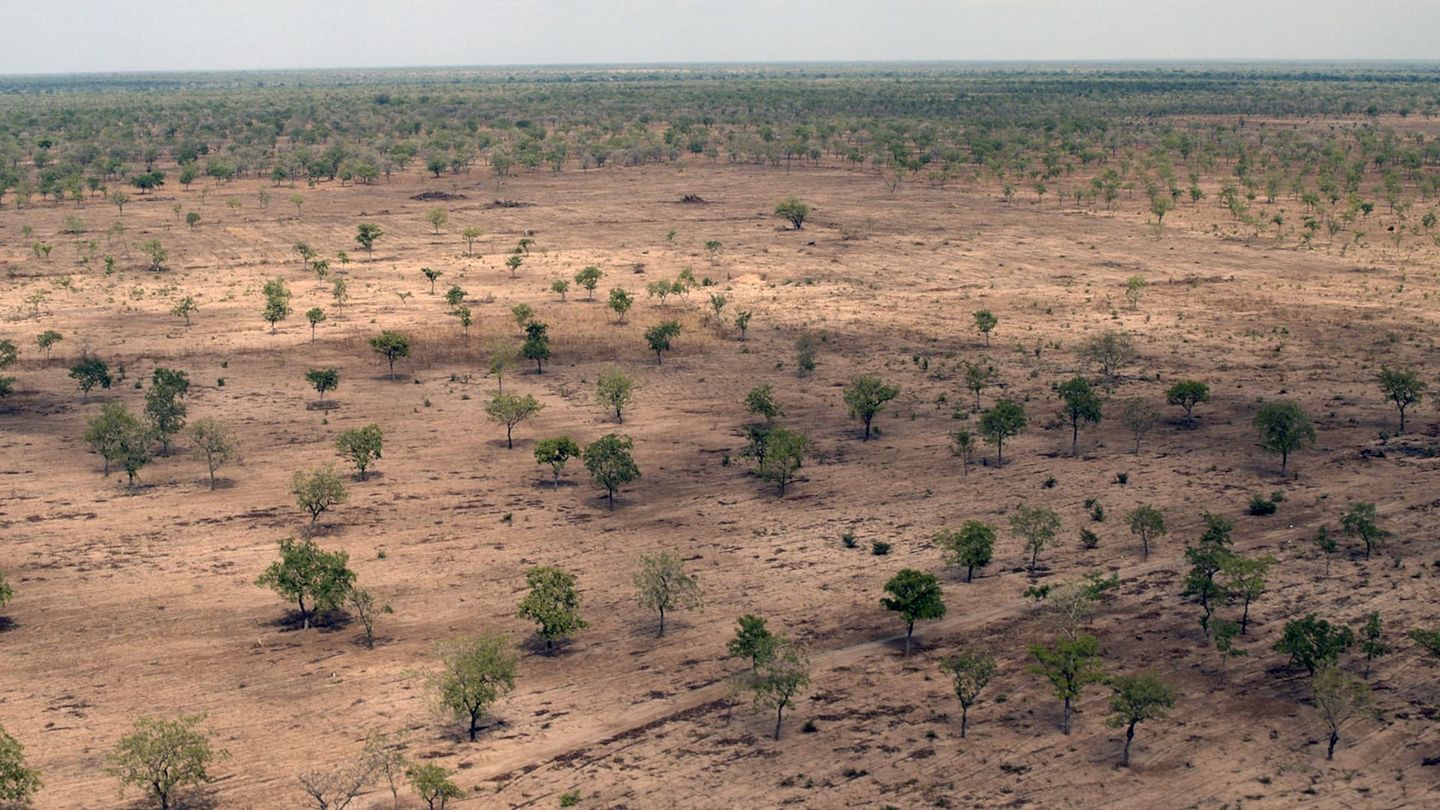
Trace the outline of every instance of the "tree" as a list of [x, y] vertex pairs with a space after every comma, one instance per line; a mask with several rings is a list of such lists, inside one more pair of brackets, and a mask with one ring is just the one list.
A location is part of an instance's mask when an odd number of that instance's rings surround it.
[[1173, 708], [1175, 701], [1175, 689], [1154, 674], [1149, 672], [1131, 676], [1117, 676], [1111, 679], [1110, 715], [1106, 723], [1107, 727], [1127, 729], [1121, 764], [1127, 768], [1130, 764], [1130, 753], [1136, 726], [1147, 720], [1165, 718], [1167, 709]]
[[317, 325], [326, 320], [326, 314], [322, 308], [318, 307], [314, 307], [306, 311], [306, 317], [312, 329], [312, 344], [315, 340]]
[[371, 223], [362, 223], [357, 226], [357, 233], [354, 240], [367, 252], [367, 256], [373, 261], [373, 252], [374, 244], [383, 233], [379, 226]]
[[1328, 734], [1327, 761], [1332, 760], [1334, 751], [1340, 738], [1340, 732], [1349, 722], [1357, 717], [1374, 713], [1370, 690], [1366, 683], [1330, 664], [1317, 672], [1311, 680], [1312, 702], [1316, 711]]
[[76, 380], [82, 392], [82, 401], [88, 401], [88, 392], [97, 385], [104, 389], [109, 389], [112, 381], [107, 364], [98, 358], [83, 355], [80, 360], [70, 368], [68, 376]]
[[319, 515], [336, 505], [343, 503], [348, 499], [348, 493], [343, 482], [329, 465], [308, 471], [295, 471], [290, 479], [289, 492], [296, 497], [297, 504], [311, 516], [311, 526], [316, 525]]
[[935, 543], [946, 552], [946, 559], [949, 564], [966, 568], [966, 582], [972, 582], [975, 568], [985, 566], [991, 563], [996, 536], [995, 527], [977, 520], [969, 520], [964, 523], [959, 530], [942, 530], [934, 536]]
[[376, 641], [374, 623], [378, 615], [394, 613], [389, 604], [377, 604], [373, 596], [368, 590], [357, 588], [351, 588], [348, 592], [344, 604], [361, 624], [363, 631], [363, 636], [367, 649], [373, 649]]
[[465, 793], [450, 778], [450, 772], [441, 765], [432, 762], [412, 765], [406, 770], [406, 776], [416, 794], [426, 803], [428, 810], [444, 810], [448, 800], [462, 798]]
[[135, 786], [145, 793], [164, 810], [170, 810], [180, 789], [210, 782], [209, 767], [228, 756], [225, 750], [212, 748], [209, 733], [200, 727], [206, 715], [199, 714], [178, 717], [172, 720], [144, 716], [137, 720], [131, 733], [121, 738], [107, 756], [106, 772], [121, 782], [121, 796], [126, 786]]
[[749, 310], [737, 310], [735, 317], [734, 322], [739, 334], [739, 339], [742, 341], [746, 340], [748, 327], [754, 313]]
[[462, 232], [462, 237], [466, 243], [466, 255], [473, 255], [473, 250], [474, 242], [484, 233], [477, 227], [471, 226], [465, 228]]
[[356, 575], [348, 566], [348, 553], [344, 551], [325, 552], [309, 538], [299, 542], [293, 538], [284, 538], [279, 543], [280, 559], [272, 562], [256, 581], [257, 586], [268, 588], [287, 601], [294, 602], [298, 609], [303, 629], [308, 629], [317, 614], [336, 611], [342, 607], [353, 587]]
[[1340, 654], [1354, 645], [1354, 633], [1350, 628], [1342, 625], [1332, 625], [1327, 621], [1316, 618], [1312, 612], [1301, 619], [1288, 621], [1284, 628], [1281, 640], [1274, 645], [1273, 650], [1290, 655], [1289, 665], [1303, 667], [1312, 677], [1320, 670], [1337, 662]]
[[1203, 632], [1208, 636], [1210, 628], [1210, 620], [1215, 607], [1226, 603], [1230, 595], [1215, 579], [1231, 556], [1229, 534], [1231, 527], [1229, 522], [1215, 515], [1206, 512], [1203, 516], [1207, 528], [1198, 545], [1185, 548], [1185, 559], [1191, 566], [1185, 577], [1182, 595], [1199, 604], [1202, 610], [1200, 622]]
[[1125, 295], [1127, 300], [1132, 311], [1136, 309], [1144, 290], [1148, 285], [1147, 281], [1142, 277], [1137, 275], [1129, 277], [1126, 281]]
[[201, 214], [195, 211], [187, 212], [185, 219], [187, 226], [193, 231], [199, 224], [202, 218]]
[[797, 376], [805, 377], [816, 369], [816, 356], [818, 349], [818, 341], [815, 335], [809, 332], [804, 332], [795, 340], [797, 369]]
[[757, 675], [761, 663], [770, 659], [774, 654], [780, 638], [767, 629], [765, 619], [752, 614], [745, 614], [739, 617], [735, 635], [727, 644], [727, 653], [732, 656], [749, 660], [751, 675]]
[[1366, 655], [1366, 662], [1364, 677], [1369, 678], [1372, 666], [1374, 660], [1391, 652], [1391, 647], [1383, 641], [1383, 626], [1379, 613], [1373, 611], [1366, 616], [1366, 621], [1360, 632], [1360, 651]]
[[468, 722], [468, 736], [471, 742], [477, 739], [480, 721], [487, 709], [501, 697], [514, 689], [517, 657], [513, 643], [502, 634], [492, 633], [460, 639], [439, 646], [440, 669], [423, 674], [439, 707]]
[[1077, 376], [1067, 381], [1059, 384], [1054, 388], [1062, 400], [1062, 414], [1072, 428], [1072, 456], [1078, 456], [1078, 431], [1081, 423], [1098, 424], [1102, 416], [1102, 408], [1100, 398], [1085, 378]]
[[524, 261], [524, 258], [517, 249], [517, 252], [507, 257], [505, 263], [510, 273], [510, 277], [514, 278], [516, 273]]
[[900, 571], [885, 584], [884, 591], [890, 595], [880, 600], [883, 607], [890, 611], [899, 613], [906, 626], [905, 655], [909, 656], [914, 625], [917, 620], [941, 619], [946, 611], [939, 582], [933, 575], [914, 569], [907, 568]]
[[519, 606], [519, 615], [538, 624], [537, 635], [545, 641], [547, 652], [553, 649], [555, 640], [568, 638], [588, 626], [579, 614], [580, 598], [575, 589], [575, 579], [573, 575], [559, 568], [548, 566], [536, 566], [526, 573], [526, 582], [530, 590]]
[[625, 316], [628, 311], [633, 305], [633, 296], [622, 288], [614, 288], [610, 291], [608, 303], [609, 308], [616, 313], [618, 322], [624, 322]]
[[966, 651], [956, 656], [947, 657], [940, 664], [941, 671], [950, 675], [953, 681], [953, 688], [962, 708], [961, 735], [962, 739], [966, 737], [968, 728], [968, 712], [978, 701], [980, 695], [994, 675], [997, 668], [995, 658], [984, 650], [977, 649]]
[[1378, 514], [1375, 504], [1370, 502], [1357, 502], [1351, 506], [1341, 520], [1342, 531], [1347, 537], [1360, 540], [1365, 545], [1365, 559], [1370, 559], [1373, 551], [1382, 548], [1385, 540], [1390, 534], [1378, 526]]
[[277, 278], [265, 283], [262, 290], [265, 301], [262, 317], [270, 324], [272, 335], [275, 331], [277, 323], [290, 315], [292, 311], [289, 303], [292, 295], [283, 279]]
[[1136, 359], [1137, 354], [1128, 335], [1119, 331], [1108, 330], [1083, 342], [1080, 351], [1081, 357], [1096, 367], [1108, 383], [1112, 383], [1119, 378], [1122, 370]]
[[780, 740], [784, 711], [809, 685], [809, 660], [805, 649], [801, 644], [784, 637], [777, 637], [770, 655], [760, 662], [752, 678], [751, 687], [754, 692], [755, 705], [762, 710], [773, 709], [777, 715], [773, 739]]
[[[335, 277], [332, 282], [331, 294], [337, 309], [343, 312], [343, 308], [348, 299], [348, 287], [345, 278]], [[346, 261], [343, 251], [340, 255], [342, 262]]]
[[1055, 511], [1046, 507], [1030, 507], [1022, 505], [1018, 507], [1009, 519], [1011, 531], [1024, 540], [1024, 547], [1030, 558], [1029, 571], [1033, 576], [1037, 563], [1039, 554], [1054, 538], [1061, 528], [1061, 519]]
[[764, 480], [777, 484], [779, 496], [783, 497], [787, 486], [801, 467], [810, 450], [811, 442], [804, 434], [780, 428], [774, 428], [768, 432], [765, 451], [758, 463], [758, 474]]
[[186, 405], [181, 401], [186, 395], [190, 384], [186, 373], [158, 366], [153, 372], [151, 385], [145, 396], [144, 413], [149, 424], [152, 435], [162, 443], [162, 455], [168, 455], [170, 439], [184, 427], [187, 410]]
[[109, 194], [108, 199], [110, 203], [115, 205], [122, 216], [124, 206], [131, 201], [130, 195], [120, 190], [114, 190]]
[[577, 444], [567, 436], [545, 439], [538, 441], [534, 451], [537, 464], [549, 465], [552, 469], [554, 484], [557, 489], [559, 478], [568, 460], [581, 456], [581, 451]]
[[968, 477], [968, 469], [975, 447], [975, 438], [971, 431], [967, 429], [954, 430], [950, 435], [952, 454], [962, 459], [962, 474]]
[[1023, 406], [1013, 400], [1003, 399], [998, 401], [988, 410], [982, 414], [980, 422], [980, 432], [985, 441], [997, 447], [997, 465], [1003, 465], [1003, 444], [1006, 439], [1017, 436], [1024, 431], [1027, 421]]
[[43, 785], [37, 771], [27, 767], [24, 758], [24, 746], [0, 725], [0, 802], [23, 807], [28, 805], [35, 792]]
[[967, 362], [964, 375], [965, 387], [975, 394], [975, 407], [977, 411], [981, 410], [981, 394], [984, 389], [990, 387], [994, 382], [996, 375], [995, 368], [988, 364], [971, 363]]
[[862, 375], [855, 378], [843, 391], [843, 399], [847, 406], [850, 417], [861, 419], [864, 425], [864, 435], [863, 440], [867, 441], [871, 437], [873, 420], [888, 402], [899, 395], [899, 387], [887, 385], [879, 378], [871, 375]]
[[1248, 630], [1248, 615], [1251, 604], [1265, 592], [1269, 570], [1277, 560], [1267, 555], [1262, 557], [1248, 558], [1240, 555], [1232, 554], [1222, 560], [1219, 574], [1221, 578], [1221, 586], [1230, 600], [1240, 600], [1244, 606], [1240, 623], [1240, 631], [1243, 636]]
[[141, 243], [139, 247], [149, 260], [148, 269], [153, 272], [160, 272], [165, 269], [164, 264], [168, 257], [168, 252], [158, 239], [150, 239]]
[[550, 288], [551, 291], [559, 295], [562, 302], [564, 302], [566, 294], [569, 288], [569, 282], [564, 279], [556, 279], [552, 281]]
[[629, 437], [611, 433], [586, 446], [582, 455], [583, 462], [596, 484], [606, 489], [610, 510], [613, 511], [616, 491], [622, 486], [639, 478], [641, 474], [630, 453], [633, 448], [633, 442]]
[[521, 359], [521, 353], [519, 348], [512, 345], [506, 340], [497, 338], [491, 342], [488, 348], [490, 359], [488, 371], [497, 378], [497, 389], [503, 391], [503, 382], [504, 376], [517, 366]]
[[1048, 645], [1034, 644], [1028, 650], [1037, 663], [1031, 667], [1031, 671], [1046, 678], [1063, 704], [1062, 731], [1066, 734], [1070, 734], [1072, 703], [1080, 698], [1086, 686], [1103, 680], [1104, 676], [1100, 661], [1098, 640], [1094, 636], [1080, 634], [1073, 637], [1062, 635]]
[[374, 337], [370, 338], [369, 343], [373, 351], [386, 357], [389, 365], [389, 375], [391, 380], [395, 380], [394, 371], [394, 364], [396, 359], [409, 357], [411, 349], [410, 340], [406, 335], [394, 331], [386, 330]]
[[1261, 448], [1272, 454], [1279, 454], [1282, 458], [1282, 476], [1286, 472], [1289, 454], [1315, 441], [1315, 431], [1309, 417], [1299, 403], [1292, 400], [1282, 400], [1265, 404], [1254, 417], [1253, 424], [1259, 436]]
[[983, 334], [987, 348], [990, 344], [990, 334], [998, 324], [998, 319], [989, 309], [974, 312], [973, 317], [976, 330]]
[[434, 234], [439, 234], [441, 228], [448, 223], [449, 218], [447, 212], [440, 208], [432, 208], [425, 215], [425, 220], [432, 225]]
[[1151, 542], [1165, 535], [1167, 531], [1163, 513], [1157, 508], [1148, 504], [1141, 504], [1125, 516], [1126, 523], [1131, 533], [1139, 537], [1142, 543], [1143, 556], [1148, 559], [1150, 551]]
[[[47, 362], [50, 360], [51, 351], [53, 346], [63, 340], [63, 336], [60, 332], [53, 330], [45, 330], [36, 337], [36, 342], [37, 346], [45, 355]], [[0, 359], [0, 369], [11, 364]]]
[[513, 449], [512, 429], [518, 424], [544, 408], [531, 394], [520, 395], [497, 392], [486, 407], [486, 412], [492, 419], [506, 427], [507, 435], [507, 449]]
[[1142, 437], [1152, 429], [1158, 423], [1160, 416], [1159, 412], [1147, 401], [1138, 397], [1126, 399], [1122, 406], [1121, 415], [1121, 421], [1134, 437], [1135, 441], [1134, 453], [1138, 454]]
[[517, 325], [523, 330], [534, 320], [534, 309], [529, 304], [523, 303], [515, 304], [511, 309], [511, 314]]
[[105, 474], [108, 475], [111, 464], [119, 465], [127, 474], [128, 485], [133, 486], [138, 471], [152, 460], [150, 449], [153, 438], [151, 430], [132, 414], [122, 402], [110, 402], [102, 407], [101, 413], [87, 422], [84, 439], [105, 461]]
[[607, 409], [614, 411], [617, 423], [623, 423], [623, 411], [630, 404], [636, 384], [633, 378], [621, 371], [617, 370], [606, 373], [602, 373], [597, 380], [596, 398], [598, 403]]
[[1238, 623], [1227, 619], [1217, 618], [1212, 623], [1214, 645], [1220, 656], [1221, 679], [1223, 680], [1225, 663], [1229, 658], [1246, 657], [1249, 651], [1240, 647], [1234, 642], [1240, 631]]
[[222, 423], [212, 418], [201, 418], [191, 423], [187, 432], [193, 446], [192, 453], [196, 458], [204, 461], [208, 469], [211, 491], [216, 488], [216, 470], [236, 457], [237, 449], [236, 442], [229, 428]]
[[640, 568], [634, 576], [638, 604], [644, 609], [656, 611], [659, 617], [657, 637], [663, 637], [667, 613], [682, 609], [696, 609], [702, 602], [697, 578], [685, 571], [683, 562], [677, 554], [667, 550], [651, 555], [641, 555]]
[[1399, 423], [1397, 434], [1403, 434], [1405, 430], [1406, 412], [1408, 407], [1421, 401], [1427, 392], [1429, 386], [1420, 379], [1417, 372], [1405, 370], [1393, 370], [1383, 366], [1377, 378], [1382, 393], [1396, 405], [1399, 415]]
[[645, 331], [644, 336], [651, 350], [657, 354], [657, 365], [661, 363], [662, 352], [670, 350], [672, 340], [681, 334], [681, 326], [676, 320], [667, 320], [649, 328]]
[[587, 292], [587, 300], [593, 300], [593, 293], [604, 274], [597, 266], [587, 266], [575, 274], [574, 279], [575, 283], [584, 288]]
[[790, 222], [795, 230], [801, 230], [811, 211], [810, 206], [796, 197], [790, 196], [779, 202], [774, 210], [775, 216]]
[[322, 403], [325, 393], [338, 389], [339, 374], [337, 369], [332, 368], [324, 369], [310, 369], [305, 374], [305, 378], [317, 392]]
[[751, 389], [744, 401], [748, 412], [763, 417], [767, 423], [784, 414], [784, 409], [774, 398], [772, 385], [764, 384]]
[[363, 427], [341, 431], [336, 440], [336, 448], [339, 455], [353, 464], [361, 480], [366, 480], [368, 469], [374, 461], [382, 458], [383, 432], [378, 424], [373, 423]]
[[1194, 380], [1181, 380], [1170, 386], [1165, 393], [1167, 404], [1179, 406], [1185, 410], [1185, 422], [1188, 427], [1194, 425], [1193, 409], [1196, 405], [1208, 402], [1210, 398], [1210, 387], [1205, 383]]

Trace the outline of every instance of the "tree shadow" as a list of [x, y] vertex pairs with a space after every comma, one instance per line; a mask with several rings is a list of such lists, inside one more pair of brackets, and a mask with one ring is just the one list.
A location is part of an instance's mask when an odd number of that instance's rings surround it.
[[20, 626], [18, 622], [7, 616], [0, 616], [0, 633], [12, 631]]
[[535, 479], [532, 483], [532, 489], [537, 490], [561, 490], [571, 488], [578, 486], [576, 481], [564, 478], [559, 479], [558, 485], [550, 478], [544, 478], [542, 479]]
[[[346, 611], [321, 611], [312, 613], [308, 629], [326, 633], [338, 632], [348, 628], [354, 624], [354, 618]], [[272, 620], [268, 624], [282, 632], [301, 631], [305, 630], [303, 616], [298, 609], [290, 609], [277, 619]]]
[[329, 400], [319, 400], [306, 403], [306, 409], [312, 411], [330, 411], [340, 408], [342, 403], [338, 400], [333, 399]]
[[520, 643], [521, 648], [530, 654], [546, 658], [559, 658], [569, 655], [574, 645], [574, 639], [555, 639], [553, 646], [547, 647], [546, 640], [535, 633]]

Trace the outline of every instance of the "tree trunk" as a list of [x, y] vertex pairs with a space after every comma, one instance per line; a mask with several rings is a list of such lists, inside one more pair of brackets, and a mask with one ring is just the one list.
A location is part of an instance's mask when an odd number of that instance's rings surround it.
[[777, 707], [777, 718], [773, 738], [778, 741], [780, 739], [783, 709], [783, 704]]
[[1072, 420], [1072, 457], [1078, 457], [1078, 421]]
[[210, 468], [209, 467], [210, 489], [213, 492], [216, 488], [216, 481], [214, 467]]
[[1245, 635], [1247, 633], [1248, 625], [1248, 611], [1250, 606], [1251, 600], [1247, 598], [1245, 599], [1240, 630], [1241, 635]]
[[1064, 699], [1062, 721], [1062, 732], [1067, 735], [1070, 733], [1071, 701], [1068, 697]]
[[[610, 486], [607, 490], [607, 494], [609, 511], [613, 512], [614, 506], [614, 488]], [[662, 613], [662, 633], [663, 631], [663, 611]]]
[[973, 581], [973, 577], [974, 565], [969, 565], [967, 568], [967, 575], [966, 582], [969, 583]]
[[512, 430], [513, 429], [511, 426], [507, 426], [507, 449], [513, 449]]
[[961, 735], [962, 739], [966, 738], [968, 726], [968, 706], [962, 705], [962, 716]]
[[473, 742], [477, 739], [478, 729], [479, 710], [470, 710], [470, 722], [468, 732], [469, 740]]
[[1131, 746], [1135, 731], [1135, 724], [1131, 723], [1127, 728], [1126, 739], [1122, 755], [1122, 766], [1129, 767], [1130, 763], [1130, 756]]
[[873, 417], [865, 417], [864, 420], [865, 431], [863, 440], [868, 441], [871, 436], [871, 424]]
[[658, 608], [659, 618], [659, 625], [657, 635], [657, 637], [663, 637], [665, 629], [665, 612], [664, 608]]
[[388, 358], [389, 362], [389, 377], [391, 381], [394, 381], [393, 358]]
[[1333, 754], [1339, 738], [1338, 731], [1332, 730], [1329, 737], [1329, 741], [1327, 751], [1327, 761], [1333, 760]]
[[302, 618], [302, 629], [309, 629], [310, 623], [310, 615], [305, 607], [303, 597], [297, 600], [297, 602]]
[[907, 624], [907, 631], [905, 649], [905, 655], [908, 656], [911, 650], [911, 642], [913, 634], [913, 630], [914, 622], [912, 621]]

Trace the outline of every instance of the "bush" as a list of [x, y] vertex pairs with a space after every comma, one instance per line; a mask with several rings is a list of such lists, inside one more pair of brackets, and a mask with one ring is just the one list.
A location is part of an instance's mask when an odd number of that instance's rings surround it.
[[1262, 516], [1273, 515], [1277, 510], [1277, 505], [1275, 501], [1266, 499], [1258, 495], [1255, 495], [1251, 498], [1248, 510], [1250, 515], [1255, 516]]
[[872, 542], [871, 550], [873, 555], [878, 556], [888, 555], [891, 551], [892, 545], [888, 542], [876, 540]]

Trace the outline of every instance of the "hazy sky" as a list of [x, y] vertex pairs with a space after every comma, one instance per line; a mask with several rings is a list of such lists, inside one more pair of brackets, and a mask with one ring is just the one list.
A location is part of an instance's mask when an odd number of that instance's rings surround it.
[[0, 0], [0, 73], [425, 65], [471, 65], [627, 62], [895, 60], [1238, 59], [1431, 59], [1440, 57], [1440, 0], [669, 0], [46, 0]]

